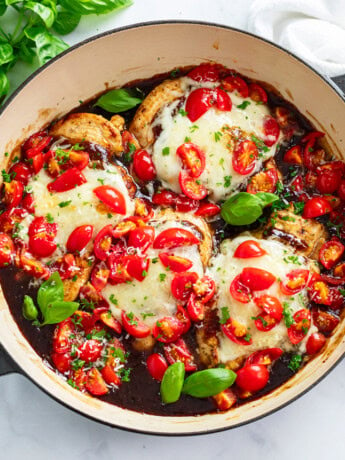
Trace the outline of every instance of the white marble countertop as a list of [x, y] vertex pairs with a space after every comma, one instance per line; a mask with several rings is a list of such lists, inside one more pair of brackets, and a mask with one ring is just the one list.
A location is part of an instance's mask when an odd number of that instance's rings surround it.
[[[172, 438], [141, 435], [110, 428], [86, 419], [60, 405], [46, 395], [24, 377], [12, 374], [0, 378], [0, 458], [7, 460], [27, 459], [44, 460], [72, 459], [91, 460], [116, 459], [125, 458], [129, 460], [140, 458], [174, 460], [182, 458], [202, 459], [230, 459], [300, 460], [344, 459], [345, 391], [345, 362], [342, 362], [315, 388], [298, 400], [282, 410], [257, 422], [226, 432], [196, 437]], [[227, 0], [175, 0], [170, 2], [159, 0], [137, 0], [132, 7], [117, 14], [84, 19], [77, 30], [65, 39], [71, 44], [105, 30], [138, 22], [165, 19], [185, 19], [204, 20], [226, 24], [241, 28], [246, 28], [246, 12], [252, 0], [231, 1]]]

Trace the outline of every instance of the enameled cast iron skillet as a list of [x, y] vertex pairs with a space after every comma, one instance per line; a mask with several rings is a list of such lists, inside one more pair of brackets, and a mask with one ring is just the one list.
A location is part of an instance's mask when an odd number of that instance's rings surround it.
[[[167, 72], [176, 67], [195, 65], [208, 60], [216, 61], [249, 77], [269, 83], [314, 123], [315, 128], [325, 132], [331, 149], [345, 160], [343, 146], [345, 142], [345, 105], [343, 92], [329, 79], [324, 78], [299, 59], [275, 45], [260, 38], [238, 30], [216, 24], [171, 21], [167, 22], [140, 24], [102, 34], [76, 45], [47, 64], [26, 81], [6, 103], [0, 115], [0, 169], [5, 168], [8, 159], [3, 155], [29, 135], [78, 105], [80, 100], [86, 100], [109, 87], [122, 85], [133, 80], [148, 78], [156, 74]], [[324, 351], [281, 387], [258, 400], [250, 402], [226, 413], [204, 415], [195, 417], [163, 417], [139, 413], [108, 404], [74, 390], [46, 366], [22, 335], [9, 310], [2, 293], [0, 292], [0, 374], [19, 372], [25, 375], [58, 401], [86, 416], [109, 425], [147, 433], [177, 435], [205, 433], [231, 428], [257, 419], [274, 411], [292, 401], [312, 387], [326, 375], [341, 359], [345, 353], [345, 322], [341, 324], [329, 341]], [[339, 77], [334, 80], [345, 89], [345, 77]]]

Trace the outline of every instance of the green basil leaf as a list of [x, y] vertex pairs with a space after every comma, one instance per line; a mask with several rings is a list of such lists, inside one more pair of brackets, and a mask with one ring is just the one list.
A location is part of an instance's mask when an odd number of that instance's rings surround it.
[[75, 13], [63, 10], [58, 12], [57, 17], [53, 25], [54, 30], [59, 34], [61, 35], [65, 35], [70, 33], [77, 27], [79, 23], [81, 18], [80, 14]]
[[0, 16], [4, 15], [4, 13], [5, 13], [7, 9], [7, 5], [5, 0], [0, 0]]
[[5, 0], [6, 5], [9, 6], [13, 4], [19, 3], [21, 1], [19, 0]]
[[264, 207], [273, 203], [274, 202], [279, 200], [279, 196], [276, 195], [272, 193], [264, 192], [257, 192], [255, 195], [256, 197], [260, 199], [262, 206]]
[[141, 103], [143, 99], [138, 91], [131, 89], [114, 89], [101, 96], [97, 101], [95, 105], [100, 107], [112, 113], [124, 112], [136, 106]]
[[60, 5], [69, 11], [82, 15], [96, 14], [98, 15], [107, 13], [124, 8], [129, 6], [134, 2], [131, 0], [60, 0]]
[[246, 192], [240, 192], [231, 197], [222, 204], [221, 209], [221, 215], [224, 220], [228, 223], [235, 226], [246, 225], [250, 224], [256, 221], [262, 214], [262, 208], [263, 208], [261, 200], [257, 198], [255, 194], [251, 194]]
[[9, 90], [9, 81], [7, 76], [3, 69], [0, 69], [0, 100], [2, 99], [8, 94]]
[[34, 1], [26, 1], [23, 5], [25, 9], [29, 9], [35, 13], [43, 22], [47, 28], [51, 28], [53, 24], [55, 19], [55, 15], [53, 10], [50, 7], [38, 2]]
[[168, 367], [164, 374], [161, 384], [160, 389], [162, 400], [166, 404], [173, 403], [177, 401], [180, 397], [184, 381], [185, 370], [184, 363], [180, 362], [176, 362]]
[[19, 59], [25, 62], [32, 63], [36, 55], [33, 42], [25, 37], [24, 37], [17, 46], [18, 46], [17, 50], [18, 56]]
[[10, 62], [14, 60], [13, 48], [12, 47], [9, 43], [0, 43], [0, 65], [2, 65]]
[[30, 296], [26, 295], [25, 294], [23, 301], [23, 306], [22, 310], [24, 318], [30, 321], [37, 319], [38, 313], [37, 307], [35, 305], [33, 300]]
[[62, 281], [58, 272], [54, 272], [47, 281], [43, 282], [38, 291], [37, 298], [37, 302], [42, 313], [46, 320], [46, 310], [50, 304], [56, 301], [63, 301], [64, 295], [64, 290]]
[[79, 303], [75, 302], [68, 302], [57, 300], [51, 303], [45, 308], [44, 317], [44, 321], [41, 325], [54, 324], [59, 323], [63, 321], [72, 315], [79, 307]]
[[199, 398], [204, 398], [216, 395], [217, 394], [231, 386], [236, 381], [236, 373], [231, 370], [224, 368], [215, 368], [211, 369], [208, 369], [193, 373], [185, 381], [183, 387], [182, 392], [191, 396]]
[[36, 45], [38, 58], [41, 66], [57, 55], [67, 49], [69, 45], [59, 38], [53, 35], [43, 27], [37, 26], [25, 30], [25, 34], [29, 39], [34, 41]]

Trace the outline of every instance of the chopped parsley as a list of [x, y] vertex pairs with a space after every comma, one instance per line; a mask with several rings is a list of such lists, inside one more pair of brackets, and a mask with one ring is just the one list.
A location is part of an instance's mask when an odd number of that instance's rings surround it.
[[288, 367], [291, 371], [296, 372], [300, 367], [302, 363], [302, 356], [297, 354], [296, 354], [292, 356], [289, 362]]
[[135, 318], [133, 313], [131, 312], [127, 314], [127, 318], [129, 319], [129, 323], [132, 325], [133, 325], [137, 326], [138, 324], [136, 320], [135, 322]]
[[217, 143], [221, 138], [223, 134], [222, 132], [218, 131], [217, 130], [214, 134], [214, 138]]
[[54, 220], [53, 216], [49, 213], [46, 215], [46, 219], [48, 223], [53, 223], [54, 221]]
[[284, 189], [284, 186], [282, 182], [280, 181], [278, 181], [276, 185], [276, 191], [279, 195]]
[[293, 203], [294, 207], [294, 209], [295, 213], [299, 215], [303, 213], [304, 208], [305, 204], [302, 200], [301, 202], [295, 202]]
[[228, 175], [230, 176], [224, 176], [224, 187], [229, 187], [231, 186], [232, 176]]
[[226, 324], [229, 319], [230, 319], [230, 315], [228, 307], [224, 306], [226, 307], [221, 307], [221, 316], [219, 320], [219, 323], [222, 324]]
[[243, 338], [243, 340], [247, 341], [245, 342], [250, 342], [251, 338], [252, 338], [251, 334], [247, 333]]
[[72, 200], [67, 200], [69, 201], [63, 201], [59, 203], [58, 204], [59, 207], [62, 208], [69, 206], [71, 204]]
[[161, 274], [160, 272], [159, 277], [160, 282], [164, 282], [164, 281], [166, 278], [166, 274], [162, 273]]
[[170, 153], [170, 148], [168, 147], [164, 147], [162, 150], [162, 155], [164, 156], [168, 156]]
[[255, 316], [251, 317], [252, 320], [257, 321], [257, 320], [261, 321], [263, 327], [264, 327], [268, 326], [268, 322], [261, 316], [253, 317]]
[[7, 182], [7, 183], [11, 182], [11, 174], [7, 173], [4, 168], [2, 171], [3, 182]]
[[261, 150], [266, 153], [270, 150], [265, 144], [263, 140], [260, 139], [254, 135], [252, 135], [251, 138], [252, 140], [256, 145], [259, 150]]
[[247, 100], [244, 101], [240, 104], [236, 106], [238, 108], [242, 110], [246, 109], [251, 103], [250, 101], [245, 101]]
[[288, 329], [295, 321], [294, 322], [292, 311], [290, 306], [287, 302], [283, 302], [283, 315], [285, 324]]
[[198, 128], [199, 130], [199, 126], [195, 125], [191, 125], [193, 126], [189, 127], [190, 132], [192, 133], [196, 131]]
[[183, 109], [179, 109], [178, 113], [182, 116], [187, 116], [188, 113]]
[[118, 301], [115, 297], [114, 294], [111, 294], [109, 298], [110, 302], [117, 306], [118, 305]]
[[144, 321], [147, 317], [152, 317], [156, 315], [153, 313], [141, 313], [141, 315]]

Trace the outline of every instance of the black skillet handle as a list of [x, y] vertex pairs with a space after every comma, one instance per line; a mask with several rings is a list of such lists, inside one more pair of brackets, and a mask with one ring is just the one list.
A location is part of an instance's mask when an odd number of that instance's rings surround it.
[[341, 76], [332, 77], [331, 80], [345, 95], [345, 75], [341, 75]]
[[22, 372], [15, 362], [12, 359], [0, 344], [0, 376], [12, 373], [21, 373], [22, 375]]

